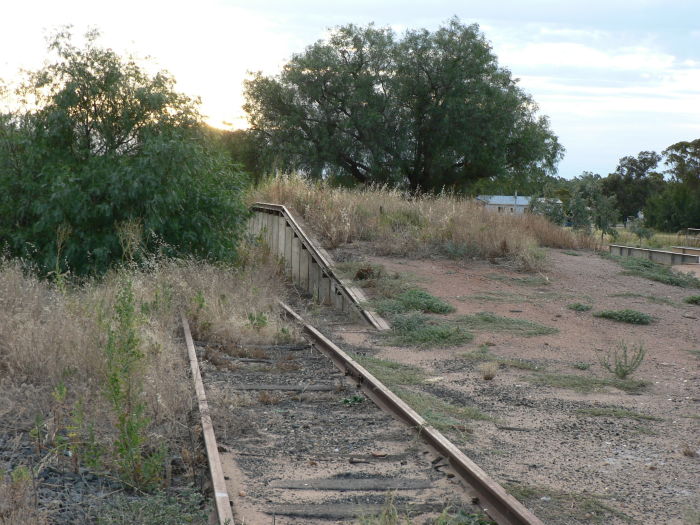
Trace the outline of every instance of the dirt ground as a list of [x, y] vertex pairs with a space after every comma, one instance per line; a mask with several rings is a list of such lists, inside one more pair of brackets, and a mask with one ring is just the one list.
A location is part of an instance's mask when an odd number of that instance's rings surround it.
[[[370, 256], [360, 257], [415, 279], [419, 286], [454, 305], [457, 315], [487, 311], [506, 317], [532, 321], [558, 329], [556, 334], [527, 337], [506, 333], [476, 332], [474, 341], [462, 347], [445, 349], [388, 348], [373, 332], [338, 326], [333, 335], [351, 345], [371, 349], [379, 357], [423, 368], [431, 377], [424, 388], [455, 403], [476, 406], [494, 420], [472, 422], [473, 434], [460, 444], [466, 453], [535, 512], [546, 523], [662, 523], [671, 525], [700, 522], [700, 307], [684, 304], [682, 298], [699, 293], [623, 274], [619, 265], [593, 254], [549, 250], [550, 268], [542, 274], [525, 276], [503, 266], [479, 261], [464, 263], [441, 260], [414, 260]], [[642, 343], [647, 350], [645, 360], [632, 377], [649, 383], [640, 393], [631, 394], [608, 386], [588, 393], [536, 383], [538, 377], [580, 376], [586, 378], [613, 378], [601, 365], [601, 358], [621, 341], [631, 347]], [[490, 353], [504, 359], [523, 359], [535, 370], [502, 366], [491, 381], [484, 380], [474, 361], [460, 357], [486, 344]], [[654, 322], [646, 326], [625, 324], [592, 316], [599, 309], [634, 309], [654, 316]], [[577, 301], [594, 306], [588, 312], [575, 312], [566, 306]]]

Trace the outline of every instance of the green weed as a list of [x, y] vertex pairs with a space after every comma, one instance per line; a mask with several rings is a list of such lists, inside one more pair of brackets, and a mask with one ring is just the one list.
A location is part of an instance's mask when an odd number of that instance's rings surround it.
[[347, 406], [353, 406], [364, 402], [365, 400], [364, 396], [357, 394], [354, 395], [347, 398], [342, 398], [341, 403]]
[[476, 331], [501, 332], [505, 332], [527, 337], [557, 333], [557, 329], [538, 324], [534, 322], [518, 319], [508, 318], [499, 316], [490, 312], [480, 312], [476, 314], [458, 317], [455, 321], [463, 328]]
[[700, 305], [700, 295], [695, 295], [684, 298], [683, 301], [686, 303], [696, 305]]
[[259, 331], [268, 325], [268, 318], [266, 314], [262, 312], [255, 312], [253, 313], [248, 313], [247, 318], [248, 316], [248, 322], [249, 326], [253, 328], [258, 331]]
[[591, 365], [590, 363], [584, 362], [578, 362], [571, 365], [575, 368], [581, 370], [586, 370], [590, 369]]
[[144, 489], [152, 489], [159, 483], [165, 451], [161, 450], [150, 454], [145, 453], [146, 430], [150, 420], [144, 415], [145, 405], [141, 399], [142, 387], [141, 383], [144, 355], [141, 350], [141, 342], [138, 331], [141, 321], [136, 312], [134, 295], [131, 282], [126, 281], [119, 290], [114, 308], [114, 318], [107, 331], [108, 338], [105, 350], [107, 361], [107, 381], [105, 387], [105, 394], [110, 403], [117, 420], [118, 436], [114, 445], [116, 457], [116, 463], [123, 480], [129, 484]]
[[473, 335], [461, 327], [449, 322], [440, 322], [421, 313], [396, 314], [391, 320], [392, 328], [391, 332], [384, 336], [387, 344], [397, 346], [442, 347], [458, 346], [469, 342], [473, 339]]
[[632, 354], [628, 354], [627, 344], [619, 341], [617, 349], [601, 358], [600, 362], [603, 367], [620, 379], [624, 379], [635, 371], [641, 364], [645, 355], [645, 350], [642, 344], [636, 345]]
[[632, 309], [625, 309], [621, 310], [604, 310], [594, 313], [593, 316], [631, 324], [644, 325], [650, 324], [654, 319], [652, 316]]
[[579, 312], [583, 312], [588, 311], [592, 309], [592, 306], [587, 304], [581, 303], [572, 303], [567, 305], [567, 308]]
[[573, 251], [562, 251], [562, 253], [567, 255], [574, 256], [580, 256], [581, 254], [577, 252]]

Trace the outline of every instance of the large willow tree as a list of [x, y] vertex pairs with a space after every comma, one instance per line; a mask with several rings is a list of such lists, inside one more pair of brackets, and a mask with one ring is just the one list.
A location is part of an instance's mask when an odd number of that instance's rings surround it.
[[508, 70], [498, 65], [496, 56], [476, 25], [463, 25], [455, 18], [434, 32], [423, 30], [408, 31], [400, 38], [389, 28], [346, 26], [338, 28], [325, 40], [319, 41], [291, 58], [278, 76], [268, 77], [258, 73], [246, 83], [246, 107], [253, 128], [266, 143], [276, 165], [285, 169], [302, 169], [313, 176], [346, 175], [359, 182], [405, 184], [414, 189], [434, 190], [444, 187], [459, 189], [480, 178], [528, 174], [534, 171], [552, 173], [563, 152], [545, 117], [536, 115], [537, 106], [530, 96], [520, 89]]

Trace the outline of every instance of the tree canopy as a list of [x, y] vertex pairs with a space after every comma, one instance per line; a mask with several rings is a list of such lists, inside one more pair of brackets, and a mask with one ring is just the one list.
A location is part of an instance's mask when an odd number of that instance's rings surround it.
[[644, 210], [646, 223], [655, 228], [665, 231], [676, 231], [690, 227], [696, 228], [700, 227], [700, 138], [692, 141], [684, 141], [673, 144], [662, 152], [663, 157], [668, 168], [666, 173], [671, 178], [665, 185], [662, 191], [658, 192], [649, 199]]
[[533, 171], [552, 173], [564, 150], [550, 129], [548, 119], [537, 115], [537, 106], [531, 97], [520, 89], [508, 70], [498, 65], [496, 56], [476, 25], [464, 25], [456, 17], [434, 32], [423, 30], [408, 30], [400, 39], [390, 28], [348, 25], [335, 29], [327, 39], [319, 41], [292, 57], [277, 77], [269, 77], [258, 73], [246, 83], [246, 110], [253, 128], [273, 152], [272, 165], [284, 169], [300, 169], [313, 176], [346, 175], [359, 182], [404, 184], [413, 189], [433, 190], [448, 187], [460, 189], [481, 178], [524, 175]]
[[56, 60], [38, 71], [28, 74], [14, 95], [21, 107], [0, 117], [0, 243], [14, 255], [34, 260], [41, 269], [90, 273], [101, 272], [126, 255], [125, 231], [139, 238], [137, 244], [146, 252], [164, 248], [169, 253], [219, 258], [232, 256], [246, 213], [240, 197], [245, 178], [204, 129], [197, 102], [175, 91], [173, 78], [163, 71], [149, 76], [134, 60], [97, 45], [97, 33], [88, 33], [84, 48], [74, 45], [69, 31], [58, 32], [48, 45]]
[[651, 196], [660, 192], [664, 186], [663, 174], [655, 170], [661, 160], [662, 156], [653, 151], [641, 151], [637, 157], [627, 156], [621, 158], [615, 171], [603, 180], [603, 189], [608, 194], [614, 195], [623, 219], [636, 216], [644, 207]]

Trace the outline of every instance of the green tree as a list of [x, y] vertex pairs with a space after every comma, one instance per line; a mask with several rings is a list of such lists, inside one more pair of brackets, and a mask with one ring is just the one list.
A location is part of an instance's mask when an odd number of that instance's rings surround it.
[[652, 151], [641, 151], [637, 157], [628, 156], [621, 158], [615, 172], [603, 179], [603, 190], [606, 194], [615, 196], [618, 207], [623, 218], [636, 217], [638, 212], [642, 210], [650, 197], [662, 191], [665, 184], [662, 173], [655, 171], [662, 156]]
[[646, 224], [660, 230], [672, 232], [691, 227], [700, 227], [700, 138], [692, 141], [685, 141], [674, 144], [663, 151], [663, 157], [668, 168], [666, 174], [670, 175], [670, 180], [662, 191], [650, 198], [644, 210]]
[[[196, 101], [174, 91], [174, 79], [164, 72], [148, 76], [134, 60], [97, 46], [97, 32], [87, 33], [84, 48], [75, 47], [69, 30], [57, 33], [48, 46], [56, 60], [37, 72], [29, 73], [15, 94], [18, 109], [0, 116], [0, 245], [6, 244], [12, 254], [34, 260], [43, 271], [68, 269], [79, 274], [100, 273], [125, 256], [118, 230], [139, 236], [142, 253], [164, 248], [170, 254], [195, 254], [202, 257], [231, 258], [247, 212], [240, 199], [245, 179], [203, 126]], [[128, 254], [134, 256], [133, 241]]]
[[402, 184], [414, 189], [436, 190], [446, 186], [461, 190], [479, 178], [553, 172], [564, 150], [550, 130], [547, 118], [536, 114], [537, 106], [530, 96], [520, 89], [508, 70], [499, 66], [490, 46], [476, 25], [464, 25], [455, 18], [434, 32], [419, 30], [407, 31], [400, 40], [389, 28], [346, 26], [336, 29], [326, 41], [319, 41], [293, 57], [277, 77], [266, 77], [259, 73], [246, 83], [246, 108], [254, 130], [275, 153], [277, 165], [285, 169], [301, 169], [313, 176], [328, 176], [343, 172], [360, 182]]

